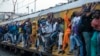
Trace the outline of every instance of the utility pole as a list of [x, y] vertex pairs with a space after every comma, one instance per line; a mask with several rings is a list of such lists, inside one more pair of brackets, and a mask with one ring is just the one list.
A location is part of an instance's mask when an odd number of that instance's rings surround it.
[[36, 1], [38, 0], [34, 0], [34, 12], [36, 12]]
[[33, 9], [31, 9], [31, 13], [33, 13]]
[[18, 2], [17, 4], [17, 14], [18, 12]]
[[13, 12], [15, 15], [15, 11], [17, 10], [15, 10], [17, 2], [17, 0], [12, 0], [13, 4]]
[[25, 7], [28, 9], [28, 15], [29, 13], [29, 6]]

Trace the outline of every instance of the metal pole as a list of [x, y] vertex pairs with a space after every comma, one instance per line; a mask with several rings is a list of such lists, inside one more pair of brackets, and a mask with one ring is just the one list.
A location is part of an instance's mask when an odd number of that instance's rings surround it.
[[15, 11], [17, 0], [12, 0], [13, 4], [13, 8], [14, 6], [13, 10], [14, 14], [15, 14], [16, 9]]
[[27, 6], [28, 12], [29, 15], [29, 6]]
[[35, 0], [34, 3], [34, 12], [36, 12], [36, 1], [38, 0]]
[[18, 2], [17, 4], [17, 14], [18, 12]]

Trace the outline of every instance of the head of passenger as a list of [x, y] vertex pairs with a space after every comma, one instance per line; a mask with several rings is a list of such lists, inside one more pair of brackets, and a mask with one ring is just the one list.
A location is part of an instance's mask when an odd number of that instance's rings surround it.
[[13, 25], [16, 25], [17, 24], [17, 20], [16, 22], [13, 22]]
[[64, 21], [60, 16], [58, 19], [58, 23], [60, 24], [64, 22]]
[[24, 24], [27, 26], [30, 24], [27, 22]]
[[21, 27], [22, 23], [20, 21], [19, 23], [19, 27]]
[[26, 22], [30, 22], [30, 18], [29, 17], [26, 21]]
[[47, 18], [48, 23], [52, 23], [52, 19]]
[[47, 15], [48, 17], [46, 18], [52, 18], [50, 19], [54, 18], [54, 14], [52, 13], [48, 13]]
[[31, 24], [30, 18], [29, 20], [28, 18], [25, 22], [26, 26], [30, 26]]
[[19, 26], [20, 22], [18, 21], [16, 21], [16, 25]]
[[84, 9], [84, 13], [82, 13], [86, 16], [89, 16], [91, 13], [91, 4], [90, 4]]
[[80, 12], [76, 11], [78, 12], [75, 13], [76, 17], [80, 16]]
[[52, 18], [52, 23], [58, 22], [58, 18], [54, 18], [53, 20]]
[[50, 24], [52, 22], [54, 18], [54, 14], [52, 13], [48, 13], [47, 15], [47, 19]]
[[76, 18], [76, 11], [74, 11], [71, 16], [71, 21], [75, 16]]
[[100, 19], [100, 10], [95, 10], [95, 12], [93, 16], [95, 19]]

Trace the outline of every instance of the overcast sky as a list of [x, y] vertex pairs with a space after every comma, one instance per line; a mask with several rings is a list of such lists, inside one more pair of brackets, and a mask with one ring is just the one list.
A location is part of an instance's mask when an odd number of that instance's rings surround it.
[[[36, 0], [36, 12], [37, 11], [44, 9], [48, 9], [47, 8], [55, 6], [56, 4], [63, 3], [67, 3], [67, 0]], [[26, 7], [29, 6], [29, 10], [31, 13], [32, 8], [34, 12], [34, 2], [35, 0], [18, 0], [18, 8], [17, 9], [19, 13], [20, 13], [24, 12], [22, 13], [26, 12], [27, 14], [28, 10]]]

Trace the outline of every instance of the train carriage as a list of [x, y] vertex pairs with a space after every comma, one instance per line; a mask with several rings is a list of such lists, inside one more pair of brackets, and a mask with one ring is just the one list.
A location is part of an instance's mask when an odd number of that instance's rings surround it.
[[[12, 22], [18, 21], [22, 23], [26, 20], [26, 19], [31, 18], [32, 26], [32, 33], [30, 37], [31, 48], [30, 46], [29, 51], [30, 49], [34, 50], [35, 42], [37, 38], [38, 23], [38, 20], [41, 18], [47, 18], [47, 14], [53, 12], [54, 13], [54, 17], [56, 18], [61, 17], [62, 19], [66, 17], [71, 18], [72, 13], [75, 11], [81, 11], [82, 9], [82, 5], [84, 5], [90, 3], [94, 3], [95, 1], [96, 4], [95, 9], [99, 9], [100, 11], [100, 1], [98, 0], [80, 0], [70, 3], [57, 6], [47, 9], [36, 12], [31, 14], [16, 18], [15, 19], [2, 22], [0, 22], [0, 25], [4, 25]], [[56, 56], [66, 56], [66, 55], [66, 53], [62, 55], [63, 54], [58, 54], [57, 50], [53, 50], [53, 55]], [[21, 42], [18, 46], [22, 48], [23, 50], [22, 44]], [[67, 53], [69, 50], [69, 46], [66, 50]], [[65, 28], [67, 28], [66, 24], [67, 25], [66, 23], [65, 23]], [[67, 55], [68, 56], [74, 56], [72, 55]]]

